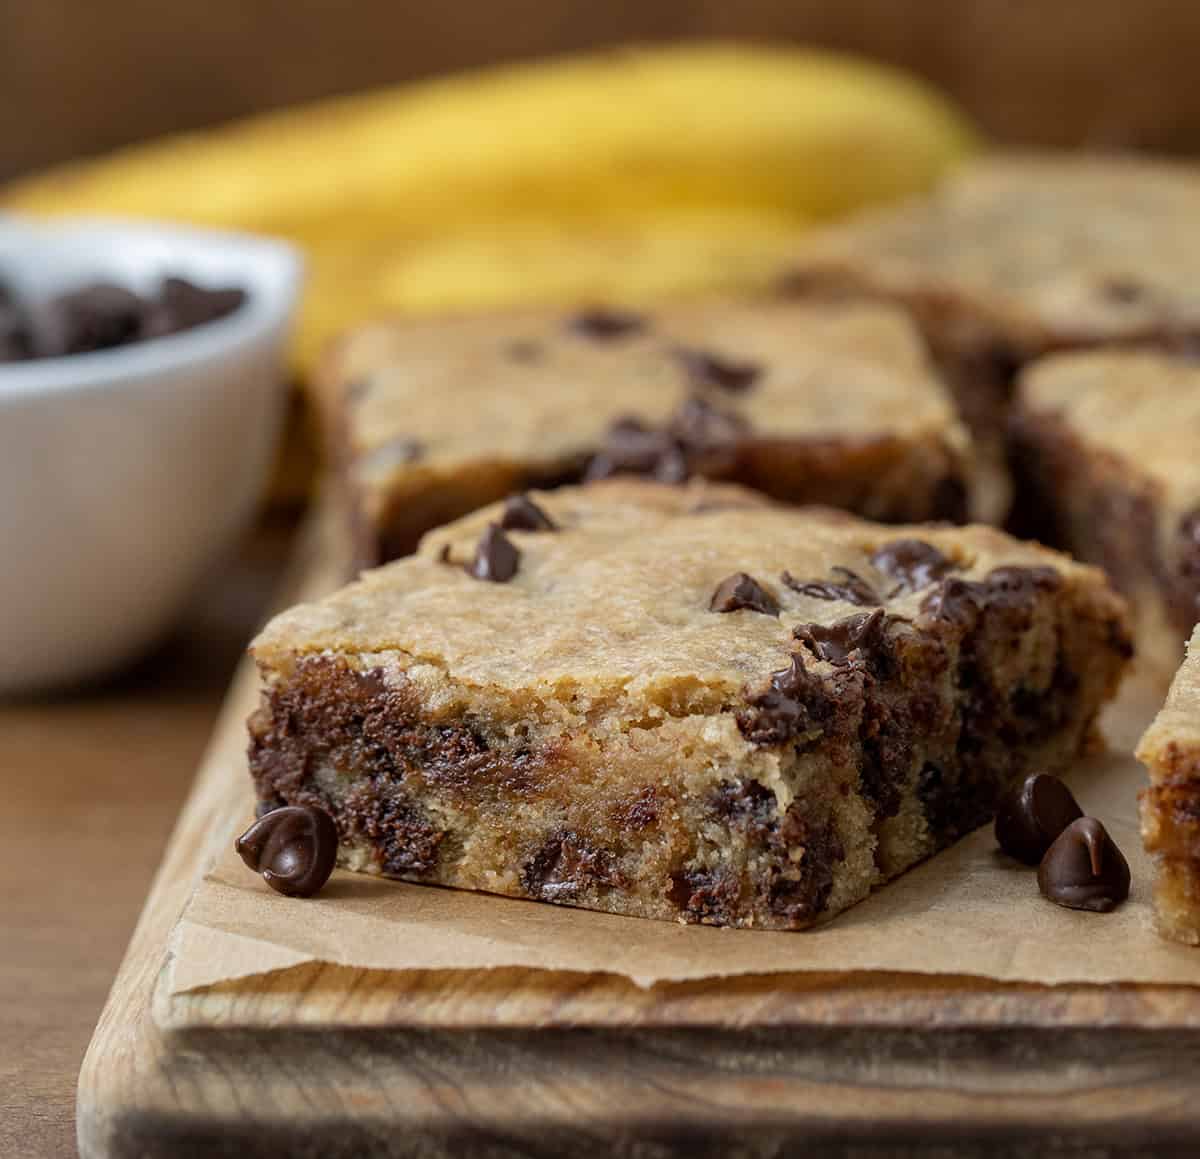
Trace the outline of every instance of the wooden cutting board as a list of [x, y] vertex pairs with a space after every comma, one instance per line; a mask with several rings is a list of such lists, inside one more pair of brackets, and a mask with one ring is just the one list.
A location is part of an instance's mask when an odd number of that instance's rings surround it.
[[[244, 720], [254, 700], [254, 673], [246, 666], [237, 676], [211, 746], [178, 824], [83, 1064], [78, 1093], [78, 1138], [83, 1159], [168, 1156], [472, 1156], [485, 1157], [851, 1156], [1200, 1155], [1200, 987], [1130, 985], [1045, 987], [941, 975], [820, 973], [759, 976], [640, 989], [624, 978], [515, 969], [404, 974], [311, 964], [154, 1005], [155, 986], [165, 968], [169, 935], [195, 884], [245, 808]], [[305, 540], [290, 593], [310, 596], [333, 585], [342, 551], [327, 520]]]

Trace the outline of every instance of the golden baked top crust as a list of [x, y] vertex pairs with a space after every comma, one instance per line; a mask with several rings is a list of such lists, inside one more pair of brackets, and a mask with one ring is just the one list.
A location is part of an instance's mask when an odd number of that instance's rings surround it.
[[1200, 503], [1200, 363], [1150, 351], [1098, 350], [1045, 357], [1031, 364], [1022, 375], [1019, 384], [1020, 407], [1026, 414], [1050, 413], [1064, 423], [1073, 435], [1090, 448], [1122, 457], [1142, 475], [1154, 480], [1165, 500], [1186, 509]]
[[409, 473], [435, 476], [493, 462], [572, 463], [598, 451], [616, 421], [632, 416], [654, 430], [676, 420], [687, 400], [700, 397], [751, 439], [858, 438], [933, 439], [961, 451], [966, 438], [917, 333], [900, 311], [880, 305], [820, 305], [764, 300], [692, 302], [647, 314], [619, 316], [607, 331], [604, 315], [591, 327], [587, 316], [541, 311], [366, 325], [345, 337], [326, 369], [328, 384], [343, 398], [343, 435], [355, 482], [362, 491], [384, 491]]
[[1038, 347], [1050, 342], [1121, 340], [1197, 332], [1200, 321], [1200, 171], [1183, 165], [1115, 157], [1072, 158], [1032, 155], [986, 158], [956, 171], [930, 198], [895, 209], [875, 212], [805, 241], [792, 266], [797, 279], [827, 276], [857, 288], [948, 313], [966, 310], [1013, 340]]
[[[426, 535], [416, 555], [377, 569], [323, 601], [294, 608], [273, 620], [253, 646], [263, 670], [285, 672], [297, 658], [318, 652], [395, 654], [410, 674], [425, 665], [464, 684], [505, 694], [536, 689], [536, 697], [568, 698], [581, 705], [612, 690], [662, 703], [697, 690], [733, 697], [749, 681], [786, 667], [797, 646], [793, 629], [880, 614], [874, 628], [893, 632], [934, 615], [927, 600], [945, 580], [967, 581], [957, 596], [966, 599], [994, 580], [989, 598], [1005, 599], [1005, 583], [991, 574], [1002, 568], [1014, 585], [1051, 583], [1065, 599], [1121, 622], [1121, 604], [1098, 571], [985, 526], [885, 527], [825, 509], [776, 507], [737, 487], [698, 483], [680, 489], [622, 478], [530, 496], [554, 530], [522, 530], [531, 519], [506, 517], [504, 504], [494, 505]], [[742, 572], [756, 585], [732, 594], [730, 582]], [[475, 577], [481, 557], [500, 583]], [[1014, 665], [1028, 667], [1028, 658], [1012, 656]]]

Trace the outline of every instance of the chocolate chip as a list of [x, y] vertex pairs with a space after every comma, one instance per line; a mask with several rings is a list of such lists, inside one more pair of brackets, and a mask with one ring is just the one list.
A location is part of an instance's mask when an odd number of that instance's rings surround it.
[[520, 553], [513, 543], [506, 537], [498, 524], [490, 523], [479, 542], [474, 559], [468, 570], [474, 578], [494, 582], [506, 582], [516, 575], [519, 567]]
[[879, 644], [886, 618], [882, 608], [857, 614], [828, 625], [813, 623], [797, 626], [793, 632], [794, 636], [803, 643], [820, 659], [838, 666], [846, 665], [855, 651], [865, 651], [873, 649]]
[[569, 329], [575, 333], [592, 339], [607, 340], [631, 335], [642, 331], [646, 325], [646, 320], [640, 315], [632, 312], [609, 308], [593, 308], [577, 314], [569, 323]]
[[1059, 905], [1096, 912], [1109, 912], [1128, 897], [1130, 886], [1130, 870], [1126, 860], [1099, 820], [1082, 816], [1070, 824], [1051, 845], [1039, 865], [1038, 884], [1043, 896]]
[[0, 362], [22, 361], [32, 356], [32, 344], [25, 318], [20, 310], [15, 306], [0, 302]]
[[543, 353], [541, 345], [537, 341], [526, 339], [519, 339], [509, 343], [506, 349], [507, 356], [513, 361], [528, 364], [539, 361]]
[[1098, 287], [1100, 294], [1109, 301], [1118, 304], [1133, 304], [1143, 299], [1148, 289], [1133, 277], [1116, 275], [1103, 280]]
[[512, 495], [506, 500], [500, 522], [501, 529], [509, 531], [523, 531], [536, 532], [557, 530], [557, 526], [544, 511], [524, 494]]
[[169, 319], [169, 332], [182, 331], [220, 319], [236, 311], [245, 303], [247, 295], [242, 289], [233, 287], [206, 288], [179, 277], [169, 276], [163, 280], [160, 292], [160, 302]]
[[138, 340], [150, 304], [136, 294], [122, 287], [106, 283], [96, 283], [35, 304], [29, 308], [28, 317], [34, 358], [58, 357], [110, 348]]
[[328, 880], [336, 861], [338, 842], [337, 828], [327, 812], [314, 807], [293, 805], [273, 810], [260, 818], [237, 839], [235, 848], [247, 866], [261, 875], [270, 887], [287, 896], [308, 897], [318, 892]]
[[784, 585], [800, 594], [823, 600], [839, 600], [858, 606], [879, 606], [883, 601], [870, 585], [852, 570], [839, 566], [835, 566], [830, 569], [835, 578], [830, 580], [799, 581], [786, 570], [780, 578]]
[[738, 448], [748, 429], [748, 424], [740, 416], [718, 409], [700, 396], [691, 396], [682, 403], [668, 423], [667, 432], [679, 446], [688, 464], [689, 474], [701, 473], [710, 475], [730, 472], [736, 464]]
[[703, 350], [682, 347], [675, 350], [676, 355], [682, 363], [692, 384], [698, 387], [714, 387], [734, 393], [741, 393], [753, 386], [761, 372], [761, 368], [752, 362], [732, 360]]
[[748, 707], [738, 712], [736, 719], [739, 728], [746, 739], [756, 744], [770, 744], [783, 743], [818, 727], [830, 710], [829, 700], [821, 681], [806, 669], [803, 658], [799, 653], [792, 653], [787, 669], [772, 673], [766, 690], [748, 698]]
[[877, 549], [871, 557], [871, 564], [898, 582], [898, 586], [893, 595], [905, 589], [915, 591], [936, 582], [958, 567], [931, 543], [911, 538], [892, 541]]
[[948, 578], [922, 601], [921, 610], [938, 619], [962, 625], [972, 623], [985, 608], [992, 607], [1007, 610], [1031, 608], [1039, 592], [1051, 592], [1061, 586], [1061, 577], [1055, 569], [1047, 567], [1023, 567], [1009, 566], [993, 569], [981, 582], [967, 581], [957, 577]]
[[645, 475], [665, 483], [680, 483], [688, 477], [688, 465], [682, 448], [667, 432], [649, 429], [639, 420], [633, 417], [623, 417], [614, 421], [608, 432], [603, 449], [592, 458], [584, 472], [584, 481], [590, 481], [625, 474]]
[[1025, 864], [1036, 866], [1060, 834], [1074, 821], [1084, 815], [1070, 790], [1059, 778], [1043, 773], [1034, 773], [1025, 778], [1021, 785], [1010, 792], [999, 803], [994, 830], [997, 843], [1004, 852]]
[[758, 582], [746, 573], [738, 572], [727, 577], [717, 586], [710, 600], [710, 612], [725, 613], [741, 610], [748, 610], [772, 616], [778, 616], [780, 611], [778, 603]]

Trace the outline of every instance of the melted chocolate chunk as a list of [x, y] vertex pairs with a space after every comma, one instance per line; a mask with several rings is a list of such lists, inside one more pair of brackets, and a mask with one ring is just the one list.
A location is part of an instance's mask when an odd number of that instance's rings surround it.
[[681, 913], [687, 921], [695, 923], [707, 922], [722, 925], [732, 924], [738, 911], [739, 889], [737, 880], [725, 870], [683, 869], [671, 874], [667, 898]]
[[1011, 610], [1031, 605], [1039, 591], [1052, 592], [1061, 585], [1061, 575], [1050, 567], [1009, 567], [996, 568], [979, 582], [953, 577], [946, 580], [922, 601], [921, 610], [935, 618], [960, 625], [969, 624], [986, 608], [991, 606]]
[[719, 783], [712, 795], [712, 811], [723, 819], [745, 827], [759, 829], [768, 825], [777, 816], [778, 802], [775, 792], [756, 780], [727, 780]]
[[733, 393], [741, 393], [751, 389], [761, 372], [761, 367], [751, 362], [731, 359], [702, 350], [680, 347], [675, 352], [682, 363], [692, 384], [698, 387], [715, 387]]
[[871, 556], [871, 562], [876, 568], [896, 581], [898, 586], [891, 594], [895, 595], [904, 590], [916, 591], [936, 582], [958, 567], [933, 545], [921, 540], [909, 538], [892, 541], [882, 546]]
[[519, 566], [520, 552], [505, 535], [498, 524], [490, 523], [478, 545], [475, 556], [468, 570], [471, 575], [477, 579], [494, 582], [506, 582], [516, 576]]
[[506, 500], [499, 526], [502, 530], [539, 532], [557, 530], [557, 526], [542, 509], [525, 495], [519, 494], [510, 497]]
[[766, 893], [771, 910], [796, 925], [808, 924], [824, 910], [833, 886], [835, 865], [845, 859], [845, 851], [831, 819], [815, 824], [805, 815], [806, 809], [801, 801], [790, 806], [780, 833], [780, 843], [788, 852], [798, 846], [804, 849], [800, 861], [773, 875]]
[[748, 707], [738, 712], [736, 718], [740, 731], [752, 743], [765, 745], [785, 742], [805, 733], [818, 729], [830, 710], [829, 700], [821, 680], [807, 671], [800, 653], [793, 653], [788, 668], [772, 673], [767, 690], [748, 699]]
[[1083, 816], [1083, 812], [1070, 790], [1059, 778], [1043, 773], [1030, 774], [1016, 789], [1006, 794], [999, 804], [994, 830], [997, 843], [1004, 852], [1025, 864], [1036, 866], [1060, 834], [1074, 821]]
[[1047, 899], [1065, 907], [1096, 912], [1109, 912], [1127, 898], [1130, 890], [1130, 871], [1127, 861], [1100, 821], [1089, 817], [1081, 817], [1070, 824], [1052, 844], [1041, 861], [1038, 871], [1038, 888]]
[[858, 606], [879, 606], [883, 601], [870, 585], [852, 570], [835, 565], [831, 570], [835, 578], [830, 580], [799, 581], [786, 570], [780, 578], [784, 585], [800, 594], [823, 600], [839, 600]]
[[747, 610], [778, 617], [780, 609], [775, 599], [754, 579], [746, 573], [740, 572], [726, 577], [717, 587], [710, 600], [710, 612], [725, 613], [741, 610]]
[[870, 612], [859, 613], [829, 625], [814, 623], [797, 626], [793, 632], [795, 637], [809, 648], [817, 658], [838, 666], [843, 666], [850, 662], [853, 652], [873, 652], [881, 645], [886, 616], [881, 608]]
[[565, 901], [573, 899], [589, 887], [595, 885], [610, 886], [618, 883], [619, 877], [614, 868], [612, 856], [606, 851], [593, 847], [577, 834], [566, 831], [551, 835], [521, 869], [521, 884], [530, 897], [550, 901]]
[[308, 806], [285, 806], [265, 814], [236, 840], [236, 850], [248, 868], [260, 874], [271, 888], [287, 896], [308, 897], [318, 892], [327, 881], [336, 862], [339, 835], [333, 821], [324, 810]]
[[610, 308], [593, 308], [577, 314], [569, 323], [569, 328], [572, 332], [588, 338], [599, 340], [609, 340], [635, 334], [644, 330], [647, 324], [646, 319], [637, 313]]

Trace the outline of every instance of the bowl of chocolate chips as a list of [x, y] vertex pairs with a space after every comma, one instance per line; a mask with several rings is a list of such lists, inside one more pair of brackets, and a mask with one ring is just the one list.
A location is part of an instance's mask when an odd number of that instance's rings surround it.
[[0, 216], [0, 539], [5, 557], [0, 573], [0, 694], [39, 690], [100, 676], [143, 653], [163, 635], [194, 588], [252, 516], [273, 456], [286, 396], [286, 345], [302, 282], [302, 263], [293, 247], [268, 239], [141, 222], [78, 220], [35, 223]]

